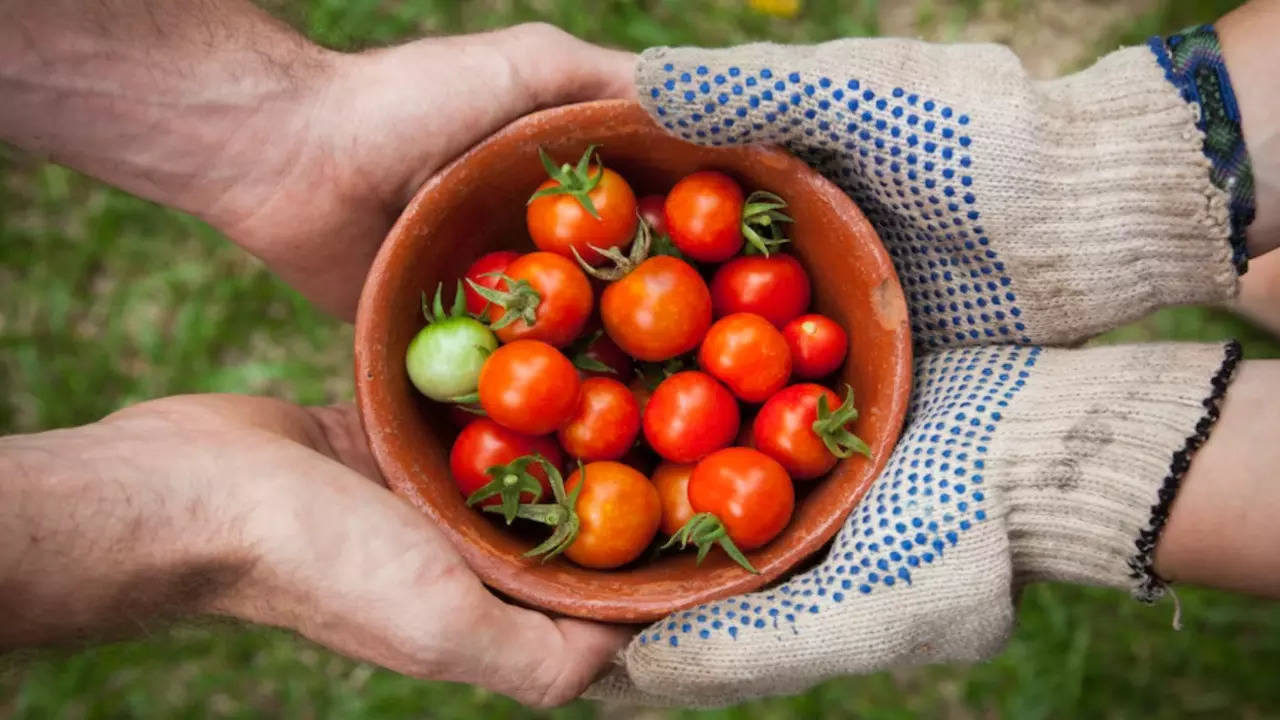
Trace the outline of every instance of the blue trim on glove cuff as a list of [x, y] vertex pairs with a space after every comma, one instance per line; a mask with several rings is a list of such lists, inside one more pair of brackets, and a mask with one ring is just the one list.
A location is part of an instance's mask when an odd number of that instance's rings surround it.
[[1211, 25], [1204, 25], [1162, 38], [1153, 36], [1147, 43], [1171, 83], [1177, 87], [1185, 100], [1200, 106], [1199, 128], [1204, 134], [1204, 153], [1212, 164], [1211, 178], [1214, 185], [1228, 194], [1231, 223], [1230, 240], [1237, 272], [1244, 273], [1247, 267], [1245, 232], [1254, 219], [1256, 203], [1251, 164], [1242, 130], [1239, 110], [1216, 32]]

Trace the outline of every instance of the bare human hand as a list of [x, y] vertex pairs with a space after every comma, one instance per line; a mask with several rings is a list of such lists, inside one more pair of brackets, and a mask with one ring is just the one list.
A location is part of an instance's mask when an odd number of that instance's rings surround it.
[[335, 650], [416, 677], [478, 684], [534, 706], [557, 706], [577, 696], [631, 636], [626, 630], [570, 619], [555, 619], [501, 601], [488, 592], [429, 520], [382, 488], [352, 408], [304, 408], [264, 398], [213, 395], [179, 397], [144, 403], [85, 427], [0, 439], [0, 606], [0, 648], [93, 638], [126, 627], [191, 614], [220, 614], [293, 629]]
[[391, 48], [346, 55], [317, 47], [244, 0], [209, 0], [196, 5], [145, 0], [87, 4], [70, 0], [18, 0], [0, 5], [0, 138], [151, 200], [197, 214], [265, 261], [275, 272], [323, 308], [351, 319], [367, 269], [386, 231], [419, 184], [446, 163], [511, 120], [540, 108], [577, 101], [632, 95], [633, 55], [587, 44], [551, 26], [532, 23], [490, 33], [426, 39]]
[[334, 59], [328, 83], [307, 109], [309, 116], [297, 138], [296, 161], [262, 186], [238, 190], [229, 206], [240, 210], [221, 219], [220, 226], [240, 244], [264, 259], [286, 280], [336, 314], [351, 317], [364, 276], [385, 233], [419, 185], [451, 159], [515, 118], [540, 108], [584, 100], [631, 95], [634, 56], [589, 45], [549, 25], [533, 24], [490, 33], [423, 40], [398, 47]]

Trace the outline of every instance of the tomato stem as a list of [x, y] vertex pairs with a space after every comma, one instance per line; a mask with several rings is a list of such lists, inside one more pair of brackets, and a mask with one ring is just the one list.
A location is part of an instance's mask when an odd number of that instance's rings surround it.
[[527, 493], [533, 496], [533, 502], [537, 502], [542, 496], [542, 485], [528, 470], [529, 464], [546, 462], [539, 453], [520, 457], [505, 465], [496, 465], [488, 468], [485, 473], [493, 479], [469, 495], [466, 500], [468, 507], [497, 495], [501, 501], [496, 511], [501, 513], [509, 526], [517, 516], [522, 494]]
[[651, 240], [650, 229], [646, 223], [641, 220], [637, 225], [636, 234], [631, 246], [629, 255], [625, 256], [616, 248], [600, 248], [587, 243], [588, 247], [613, 263], [613, 267], [607, 269], [595, 267], [584, 261], [575, 246], [570, 246], [571, 251], [579, 264], [588, 275], [606, 281], [615, 281], [622, 278], [645, 261], [650, 256]]
[[499, 277], [506, 285], [506, 290], [485, 287], [468, 278], [466, 280], [470, 287], [488, 302], [504, 309], [504, 314], [496, 321], [490, 324], [490, 329], [497, 331], [519, 320], [524, 320], [527, 325], [532, 326], [537, 322], [537, 311], [542, 299], [540, 293], [525, 279], [516, 280], [500, 272], [486, 273], [481, 277]]
[[845, 384], [846, 395], [842, 403], [834, 412], [829, 407], [826, 394], [818, 395], [818, 417], [812, 425], [812, 429], [818, 436], [832, 455], [839, 458], [848, 458], [856, 452], [870, 458], [870, 447], [859, 437], [847, 429], [847, 425], [857, 419], [859, 415], [854, 403], [854, 394], [851, 386]]
[[567, 163], [557, 167], [545, 150], [539, 146], [539, 158], [549, 177], [556, 181], [557, 185], [538, 190], [529, 199], [527, 204], [541, 197], [564, 194], [575, 198], [593, 218], [599, 220], [600, 216], [589, 195], [599, 184], [604, 174], [604, 168], [597, 155], [595, 164], [596, 172], [593, 176], [590, 172], [591, 160], [598, 145], [593, 144], [588, 146], [575, 167]]
[[421, 302], [423, 314], [428, 324], [445, 320], [454, 317], [460, 317], [464, 315], [466, 305], [465, 292], [460, 281], [456, 289], [454, 302], [448, 314], [444, 312], [442, 300], [442, 283], [438, 283], [436, 291], [430, 305], [428, 303], [426, 292], [421, 293]]
[[759, 574], [729, 536], [726, 528], [721, 520], [713, 514], [704, 512], [696, 514], [689, 519], [686, 524], [673, 534], [661, 548], [664, 550], [678, 544], [681, 551], [691, 544], [697, 547], [696, 563], [700, 565], [713, 545], [719, 545], [728, 556], [749, 572]]
[[[585, 469], [579, 460], [578, 465], [580, 481], [573, 491], [566, 493], [562, 475], [556, 467], [540, 455], [525, 456], [532, 462], [538, 462], [545, 472], [554, 497], [554, 503], [539, 504], [519, 503], [513, 512], [513, 516], [538, 522], [555, 528], [549, 538], [523, 555], [526, 557], [541, 556], [541, 561], [545, 562], [563, 552], [576, 540], [580, 527], [580, 520], [576, 511], [576, 503], [586, 480]], [[484, 511], [498, 513], [504, 510], [495, 506], [484, 506]]]
[[766, 257], [778, 247], [791, 241], [786, 237], [782, 224], [795, 222], [792, 218], [780, 211], [788, 206], [780, 196], [766, 191], [755, 191], [748, 196], [743, 208], [741, 227], [742, 233], [748, 244], [744, 252], [748, 254], [762, 254]]

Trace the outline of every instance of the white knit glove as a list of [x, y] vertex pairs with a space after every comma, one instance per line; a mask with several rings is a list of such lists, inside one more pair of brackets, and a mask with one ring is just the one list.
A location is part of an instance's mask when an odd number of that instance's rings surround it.
[[680, 612], [643, 630], [621, 656], [618, 668], [591, 689], [591, 697], [655, 705], [703, 706], [729, 704], [753, 697], [797, 692], [831, 677], [947, 660], [975, 661], [995, 654], [1010, 636], [1017, 590], [1031, 580], [1054, 580], [1131, 589], [1141, 597], [1156, 597], [1164, 587], [1151, 570], [1155, 543], [1190, 457], [1211, 428], [1239, 354], [1239, 346], [1163, 344], [1072, 350], [1001, 346], [945, 350], [925, 356], [917, 363], [911, 420], [888, 465], [841, 530], [822, 563], [776, 587]]
[[1156, 46], [1117, 51], [1082, 73], [1052, 82], [1031, 82], [1009, 50], [995, 46], [938, 46], [903, 40], [847, 40], [811, 47], [752, 45], [728, 50], [658, 49], [645, 52], [636, 73], [641, 96], [658, 122], [686, 139], [708, 144], [783, 143], [847, 190], [875, 225], [893, 259], [907, 295], [919, 358], [908, 426], [891, 459], [818, 566], [767, 590], [681, 612], [645, 629], [622, 654], [615, 672], [591, 688], [591, 696], [651, 704], [716, 705], [801, 690], [830, 677], [929, 662], [988, 658], [1002, 647], [1010, 632], [1017, 590], [1039, 578], [1130, 589], [1146, 600], [1163, 592], [1150, 558], [1190, 456], [1207, 436], [1239, 355], [1238, 346], [1162, 345], [1059, 351], [1029, 345], [1072, 343], [1168, 304], [1222, 301], [1234, 295], [1242, 255], [1242, 227], [1233, 227], [1226, 192], [1214, 184], [1195, 105]]
[[1184, 99], [1151, 48], [1137, 47], [1116, 51], [1081, 73], [1047, 83], [1030, 80], [1012, 51], [997, 45], [934, 45], [902, 39], [841, 40], [816, 46], [749, 45], [727, 50], [660, 48], [644, 52], [635, 76], [641, 99], [659, 123], [680, 137], [712, 145], [762, 142], [783, 144], [847, 190], [878, 230], [895, 263], [911, 308], [913, 337], [923, 349], [992, 342], [1050, 344], [1072, 343], [1169, 304], [1220, 302], [1235, 295], [1236, 278], [1226, 194], [1212, 183], [1196, 106]]

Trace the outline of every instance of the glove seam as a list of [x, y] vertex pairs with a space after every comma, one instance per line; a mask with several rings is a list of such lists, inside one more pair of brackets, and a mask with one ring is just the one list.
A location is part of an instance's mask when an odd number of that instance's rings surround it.
[[1186, 438], [1183, 447], [1173, 453], [1169, 470], [1157, 493], [1158, 500], [1152, 507], [1147, 526], [1140, 531], [1134, 543], [1136, 552], [1129, 560], [1130, 576], [1136, 583], [1133, 592], [1135, 599], [1146, 604], [1152, 604], [1163, 596], [1168, 588], [1168, 582], [1157, 574], [1154, 568], [1154, 553], [1169, 516], [1169, 512], [1194, 455], [1205, 442], [1219, 417], [1223, 399], [1242, 357], [1241, 345], [1234, 340], [1225, 344], [1222, 362], [1210, 381], [1211, 389], [1209, 394], [1202, 402], [1204, 412], [1191, 434]]

